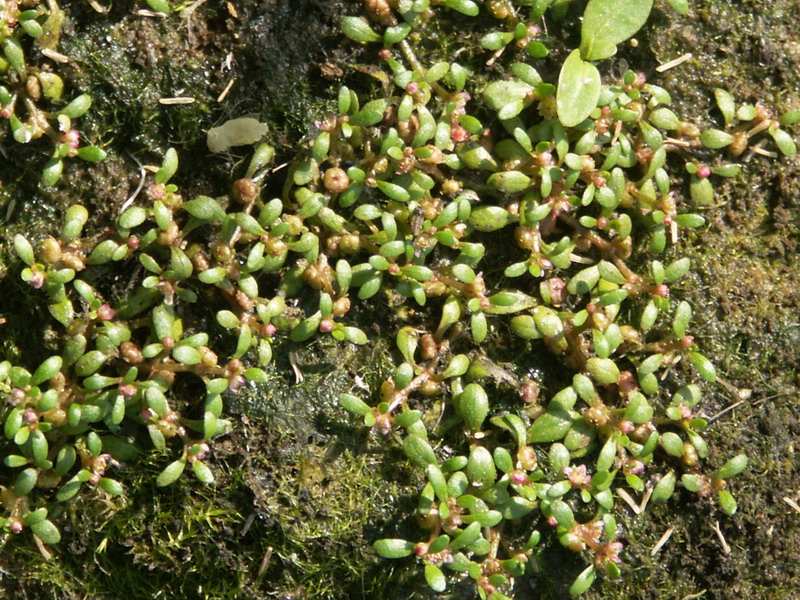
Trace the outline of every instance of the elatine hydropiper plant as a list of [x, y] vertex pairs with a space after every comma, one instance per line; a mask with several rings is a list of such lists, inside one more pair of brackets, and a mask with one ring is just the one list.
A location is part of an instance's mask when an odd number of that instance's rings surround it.
[[[385, 558], [416, 557], [432, 590], [444, 591], [450, 578], [473, 580], [480, 598], [502, 600], [555, 539], [590, 563], [570, 587], [575, 596], [588, 589], [598, 572], [618, 577], [624, 554], [615, 516], [622, 508], [620, 493], [644, 495], [643, 504], [668, 501], [678, 482], [733, 514], [737, 505], [726, 484], [748, 464], [740, 454], [709, 475], [704, 469], [706, 421], [698, 415], [702, 387], [669, 372], [681, 360], [712, 384], [716, 373], [690, 334], [691, 306], [680, 299], [681, 279], [692, 269], [689, 259], [676, 257], [683, 235], [706, 224], [699, 212], [714, 196], [709, 177], [737, 175], [737, 164], [705, 164], [706, 149], [729, 148], [734, 156], [770, 137], [785, 156], [797, 152], [785, 128], [800, 118], [798, 110], [775, 117], [763, 106], [736, 106], [728, 92], [716, 91], [725, 129], [702, 130], [673, 113], [669, 93], [632, 70], [605, 84], [594, 62], [608, 58], [648, 20], [651, 0], [590, 0], [584, 14], [580, 43], [549, 81], [535, 67], [554, 62], [538, 22], [567, 14], [568, 2], [486, 1], [483, 7], [505, 26], [480, 40], [493, 62], [513, 54], [507, 75], [473, 84], [473, 65], [444, 61], [425, 66], [415, 53], [420, 34], [447, 9], [478, 17], [481, 7], [470, 0], [367, 1], [368, 19], [345, 16], [340, 25], [350, 40], [379, 49], [382, 68], [371, 70], [383, 93], [364, 103], [352, 89], [340, 88], [337, 112], [318, 123], [317, 133], [288, 169], [282, 197], [263, 199], [259, 180], [274, 151], [267, 145], [258, 146], [246, 172], [226, 197], [185, 199], [170, 181], [178, 166], [177, 152], [169, 150], [142, 203], [126, 209], [102, 237], [82, 235], [88, 212], [79, 204], [68, 209], [62, 234], [33, 243], [21, 235], [14, 239], [26, 282], [46, 298], [60, 335], [60, 351], [32, 370], [0, 362], [0, 386], [4, 399], [6, 487], [2, 491], [4, 529], [15, 533], [27, 528], [48, 544], [61, 536], [47, 516], [53, 502], [66, 502], [84, 487], [106, 494], [125, 493], [108, 471], [135, 455], [133, 430], [147, 431], [153, 446], [176, 453], [158, 477], [159, 486], [173, 483], [189, 465], [199, 480], [210, 484], [214, 438], [228, 431], [222, 398], [248, 382], [266, 383], [275, 338], [301, 343], [319, 334], [355, 344], [367, 343], [365, 332], [349, 323], [351, 308], [368, 300], [396, 322], [397, 367], [372, 397], [342, 392], [338, 402], [373, 430], [375, 439], [398, 445], [427, 478], [415, 514], [423, 533], [413, 540], [390, 538], [375, 541], [375, 551]], [[492, 361], [490, 349], [521, 351], [550, 371], [519, 374]], [[175, 392], [185, 377], [202, 381], [206, 395], [199, 402]], [[679, 156], [690, 175], [688, 199], [672, 171]]]

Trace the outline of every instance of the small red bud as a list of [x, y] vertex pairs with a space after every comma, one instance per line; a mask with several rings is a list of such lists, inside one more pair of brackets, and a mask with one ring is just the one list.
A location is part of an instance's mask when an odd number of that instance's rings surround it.
[[451, 127], [451, 140], [455, 143], [460, 143], [469, 140], [469, 134], [460, 124], [455, 126]]
[[113, 319], [115, 315], [114, 310], [109, 304], [105, 303], [97, 309], [97, 316], [98, 320], [103, 321], [109, 321]]
[[510, 475], [510, 479], [512, 484], [521, 485], [525, 484], [527, 482], [528, 478], [526, 473], [520, 470], [514, 470]]
[[669, 287], [665, 284], [658, 284], [653, 290], [652, 294], [666, 298], [669, 294]]
[[704, 165], [698, 165], [696, 174], [698, 178], [702, 179], [707, 178], [711, 175], [711, 171], [709, 167], [703, 164]]

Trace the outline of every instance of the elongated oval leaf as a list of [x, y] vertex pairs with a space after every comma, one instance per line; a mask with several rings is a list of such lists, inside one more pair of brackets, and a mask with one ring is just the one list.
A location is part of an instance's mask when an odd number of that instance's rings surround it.
[[44, 520], [32, 525], [31, 529], [35, 535], [41, 539], [44, 543], [51, 544], [57, 544], [61, 539], [60, 533], [56, 526], [50, 520]]
[[406, 540], [400, 539], [382, 539], [376, 541], [372, 546], [381, 557], [391, 559], [401, 558], [411, 555], [414, 549], [414, 544]]
[[178, 479], [185, 469], [186, 461], [184, 458], [177, 460], [167, 466], [159, 475], [156, 480], [156, 484], [161, 487], [169, 485]]
[[631, 37], [644, 25], [651, 11], [653, 0], [590, 0], [584, 13], [584, 20], [581, 32], [581, 56], [587, 60], [598, 60], [610, 57], [614, 52], [609, 53], [611, 46], [621, 43]]
[[564, 127], [573, 127], [585, 120], [596, 106], [600, 96], [601, 86], [600, 74], [594, 65], [581, 59], [580, 50], [574, 50], [563, 64], [559, 77], [557, 92], [557, 110], [559, 119]]

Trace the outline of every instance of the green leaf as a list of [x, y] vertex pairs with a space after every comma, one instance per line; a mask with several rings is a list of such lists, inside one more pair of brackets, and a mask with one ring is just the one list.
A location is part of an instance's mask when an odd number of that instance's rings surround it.
[[201, 360], [201, 356], [198, 350], [190, 346], [184, 345], [179, 345], [174, 348], [172, 352], [173, 358], [180, 363], [187, 365], [193, 365], [198, 364]]
[[412, 554], [414, 550], [414, 544], [408, 541], [401, 539], [382, 539], [374, 542], [373, 547], [379, 556], [384, 558], [391, 559], [403, 558]]
[[107, 493], [113, 495], [120, 496], [124, 494], [124, 489], [122, 485], [117, 481], [110, 478], [104, 477], [99, 480], [98, 485]]
[[726, 514], [731, 515], [735, 514], [737, 510], [737, 504], [733, 496], [726, 490], [723, 489], [718, 491], [718, 498], [722, 509]]
[[412, 463], [419, 467], [425, 467], [430, 464], [437, 464], [437, 460], [429, 443], [422, 437], [415, 435], [408, 435], [403, 442], [403, 448], [406, 455]]
[[170, 250], [171, 259], [170, 266], [173, 273], [171, 278], [174, 280], [185, 279], [192, 275], [193, 270], [193, 266], [191, 262], [184, 252], [179, 248], [171, 245]]
[[670, 283], [679, 280], [688, 272], [691, 266], [690, 258], [684, 257], [669, 264], [664, 271], [664, 283]]
[[715, 99], [724, 119], [726, 128], [732, 123], [735, 117], [735, 101], [732, 95], [726, 90], [717, 87], [714, 91]]
[[680, 120], [674, 112], [668, 108], [664, 107], [659, 107], [650, 112], [648, 118], [651, 123], [657, 127], [667, 130], [677, 130], [680, 126]]
[[484, 90], [482, 94], [483, 98], [492, 109], [499, 111], [508, 105], [518, 103], [523, 104], [525, 99], [531, 96], [534, 91], [534, 87], [516, 79], [491, 82]]
[[716, 374], [714, 366], [708, 359], [698, 352], [692, 352], [688, 352], [688, 357], [690, 361], [704, 379], [713, 384], [716, 380]]
[[350, 411], [352, 413], [362, 416], [372, 411], [372, 408], [364, 402], [351, 394], [339, 394], [339, 405], [346, 410]]
[[493, 51], [498, 50], [514, 40], [514, 36], [512, 32], [490, 32], [482, 37], [479, 44], [485, 49]]
[[782, 154], [788, 157], [794, 157], [797, 153], [797, 148], [795, 143], [790, 134], [783, 130], [775, 128], [770, 128], [769, 132]]
[[226, 216], [226, 212], [217, 201], [210, 197], [204, 196], [200, 196], [183, 204], [182, 208], [191, 215], [199, 219], [209, 221], [223, 221]]
[[78, 149], [77, 154], [79, 158], [88, 162], [99, 162], [103, 160], [107, 157], [107, 153], [102, 149], [97, 146], [86, 146]]
[[580, 55], [586, 60], [600, 60], [614, 55], [616, 50], [614, 46], [630, 38], [644, 25], [651, 11], [653, 0], [590, 0], [585, 9], [581, 35]]
[[[503, 228], [511, 222], [511, 216], [504, 208], [497, 206], [481, 206], [471, 211], [468, 222], [475, 230], [483, 232], [491, 232]], [[527, 179], [522, 173], [518, 174]], [[494, 175], [501, 175], [500, 172]], [[505, 172], [509, 174], [514, 172]], [[509, 192], [506, 188], [504, 191]]]
[[30, 385], [37, 386], [41, 383], [48, 380], [60, 370], [64, 360], [59, 356], [52, 356], [44, 361], [36, 370], [32, 376], [30, 381]]
[[481, 537], [481, 525], [479, 522], [475, 521], [463, 530], [459, 535], [455, 537], [450, 544], [450, 548], [453, 552], [459, 550], [472, 544]]
[[35, 486], [38, 480], [39, 472], [36, 468], [31, 467], [24, 470], [18, 474], [11, 488], [11, 492], [17, 497], [22, 497], [27, 495]]
[[396, 201], [405, 203], [410, 200], [409, 192], [401, 186], [387, 181], [377, 180], [377, 187], [389, 198]]
[[17, 233], [14, 238], [14, 247], [16, 252], [23, 262], [29, 266], [33, 266], [35, 263], [35, 258], [32, 246], [28, 240], [23, 236]]
[[612, 359], [593, 357], [588, 360], [586, 366], [587, 370], [590, 374], [598, 383], [605, 384], [612, 384], [619, 382], [620, 373], [619, 369]]
[[568, 293], [576, 295], [581, 295], [590, 292], [597, 283], [600, 277], [599, 267], [596, 264], [580, 271], [574, 276], [570, 280], [567, 287]]
[[677, 224], [683, 227], [692, 228], [692, 229], [701, 227], [705, 224], [705, 220], [702, 216], [694, 214], [682, 214], [677, 216], [673, 219]]
[[59, 112], [71, 119], [77, 118], [85, 114], [89, 109], [92, 103], [91, 97], [87, 94], [83, 94], [77, 97]]
[[688, 14], [689, 7], [688, 0], [666, 0], [667, 3], [677, 12], [682, 15]]
[[748, 458], [745, 454], [740, 454], [726, 462], [717, 472], [714, 476], [715, 479], [727, 479], [740, 473], [748, 466]]
[[424, 575], [428, 586], [436, 592], [441, 592], [446, 589], [447, 581], [442, 571], [437, 566], [430, 564], [426, 564], [424, 568]]
[[464, 421], [467, 428], [472, 431], [479, 431], [489, 411], [489, 401], [488, 396], [482, 387], [476, 383], [469, 383], [458, 397], [456, 405], [456, 412]]
[[494, 483], [496, 476], [496, 470], [493, 456], [488, 449], [482, 446], [474, 446], [471, 450], [465, 472], [470, 481], [475, 485], [480, 486], [487, 486]]
[[57, 544], [61, 539], [60, 533], [57, 527], [49, 520], [44, 520], [31, 525], [31, 531], [45, 543], [50, 544]]
[[385, 112], [390, 103], [390, 99], [379, 99], [368, 102], [361, 110], [351, 117], [349, 123], [354, 126], [367, 127], [378, 124], [383, 120]]
[[473, 17], [479, 15], [479, 6], [472, 0], [443, 0], [444, 5], [465, 15]]
[[61, 158], [50, 158], [45, 165], [42, 172], [42, 185], [45, 187], [50, 187], [56, 184], [62, 176], [64, 164]]
[[585, 120], [596, 106], [600, 96], [601, 86], [600, 74], [594, 65], [581, 59], [580, 50], [574, 50], [563, 64], [559, 77], [557, 92], [557, 110], [559, 119], [564, 127], [573, 127]]
[[210, 469], [203, 461], [197, 460], [192, 463], [192, 468], [195, 475], [200, 482], [209, 485], [214, 482], [214, 478], [212, 473]]
[[669, 499], [674, 491], [676, 480], [675, 472], [670, 471], [660, 479], [653, 489], [651, 500], [655, 503], [663, 502]]
[[184, 457], [169, 464], [159, 475], [156, 480], [156, 484], [161, 487], [167, 486], [174, 482], [180, 477], [184, 470], [187, 462]]
[[784, 113], [779, 117], [779, 122], [781, 126], [788, 126], [800, 121], [800, 110], [792, 110]]
[[342, 18], [340, 25], [342, 31], [347, 37], [356, 42], [364, 44], [371, 42], [376, 42], [381, 40], [381, 36], [374, 32], [370, 27], [368, 23], [364, 18], [349, 16]]
[[707, 205], [712, 203], [714, 198], [714, 190], [708, 178], [700, 178], [695, 175], [691, 175], [690, 180], [690, 196], [695, 205]]
[[684, 447], [684, 443], [678, 435], [672, 432], [666, 432], [660, 436], [660, 442], [665, 451], [672, 456], [676, 457], [680, 457], [683, 455]]
[[570, 596], [577, 596], [587, 591], [591, 586], [595, 577], [595, 569], [594, 565], [591, 565], [578, 575], [572, 584], [569, 590]]
[[74, 367], [75, 373], [80, 376], [85, 377], [95, 373], [104, 363], [107, 357], [104, 353], [98, 350], [93, 350], [83, 355], [76, 363]]
[[560, 410], [549, 410], [537, 418], [528, 430], [527, 437], [528, 443], [545, 443], [558, 441], [562, 439], [570, 428], [572, 424], [572, 420], [570, 416], [566, 411]]
[[716, 149], [725, 147], [731, 144], [734, 140], [732, 135], [723, 131], [714, 129], [704, 130], [700, 135], [700, 143], [707, 148]]

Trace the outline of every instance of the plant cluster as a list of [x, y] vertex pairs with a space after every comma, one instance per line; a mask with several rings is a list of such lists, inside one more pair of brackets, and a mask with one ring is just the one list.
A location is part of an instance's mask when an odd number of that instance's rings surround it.
[[0, 62], [0, 117], [8, 122], [8, 130], [16, 143], [25, 144], [46, 136], [53, 146], [52, 155], [43, 168], [41, 182], [46, 186], [51, 186], [58, 182], [63, 171], [64, 159], [76, 156], [91, 163], [103, 160], [107, 154], [100, 147], [82, 144], [81, 133], [74, 127], [73, 120], [83, 116], [91, 106], [91, 97], [87, 94], [78, 95], [64, 106], [64, 80], [48, 66], [39, 68], [27, 59], [34, 49], [58, 64], [69, 59], [56, 51], [65, 17], [55, 0], [45, 2], [31, 0], [23, 2], [5, 2], [0, 10], [0, 42], [3, 52]]
[[[607, 58], [646, 22], [652, 1], [590, 0], [584, 18], [580, 48], [567, 56], [556, 82], [547, 81], [527, 59], [541, 60], [549, 52], [535, 22], [564, 2], [487, 1], [483, 5], [513, 32], [486, 34], [482, 46], [496, 53], [514, 41], [527, 60], [510, 63], [508, 76], [474, 89], [471, 66], [450, 60], [424, 66], [412, 48], [415, 32], [431, 22], [439, 5], [475, 17], [480, 7], [470, 0], [369, 0], [366, 19], [345, 16], [340, 25], [347, 36], [360, 44], [381, 43], [382, 68], [372, 71], [384, 94], [365, 102], [347, 86], [339, 90], [337, 111], [318, 123], [317, 132], [289, 167], [281, 198], [264, 199], [260, 182], [274, 152], [268, 144], [257, 147], [245, 173], [224, 197], [184, 198], [171, 180], [179, 165], [176, 151], [168, 150], [140, 205], [130, 206], [106, 229], [83, 232], [90, 215], [80, 204], [69, 208], [60, 236], [33, 241], [17, 235], [13, 246], [25, 264], [21, 278], [44, 297], [59, 330], [57, 351], [34, 369], [0, 362], [5, 465], [10, 469], [2, 489], [2, 528], [15, 534], [28, 527], [42, 542], [56, 543], [61, 535], [47, 514], [85, 488], [117, 497], [125, 492], [110, 471], [120, 462], [134, 459], [144, 431], [153, 446], [174, 456], [158, 477], [158, 485], [170, 485], [190, 466], [199, 481], [211, 484], [214, 439], [231, 427], [223, 415], [223, 398], [248, 384], [266, 384], [276, 338], [301, 343], [319, 334], [356, 344], [367, 343], [367, 334], [351, 323], [353, 304], [377, 300], [404, 322], [395, 335], [400, 361], [370, 402], [346, 392], [339, 404], [362, 418], [378, 438], [397, 442], [426, 477], [415, 515], [425, 533], [419, 542], [390, 538], [375, 542], [377, 554], [390, 559], [416, 555], [432, 590], [443, 591], [451, 577], [473, 579], [481, 598], [506, 599], [514, 579], [534, 567], [549, 529], [563, 546], [586, 556], [590, 564], [571, 585], [573, 595], [587, 590], [598, 572], [618, 577], [622, 546], [618, 538], [619, 488], [646, 494], [651, 503], [668, 501], [677, 484], [716, 501], [728, 515], [737, 509], [727, 481], [746, 467], [747, 457], [738, 455], [710, 474], [702, 465], [709, 453], [698, 411], [702, 387], [667, 376], [679, 361], [689, 362], [704, 380], [714, 383], [716, 372], [690, 335], [691, 306], [673, 293], [692, 266], [687, 258], [661, 259], [688, 231], [705, 226], [697, 206], [710, 201], [709, 175], [736, 175], [738, 167], [701, 163], [702, 147], [742, 152], [764, 131], [787, 156], [796, 150], [783, 128], [799, 118], [796, 110], [776, 120], [764, 107], [732, 108], [733, 99], [722, 90], [716, 95], [727, 130], [702, 130], [673, 113], [669, 93], [632, 70], [606, 85], [592, 61]], [[541, 380], [504, 371], [487, 356], [489, 345], [521, 347], [533, 355], [550, 356], [561, 367], [550, 379], [564, 386], [554, 390]], [[684, 200], [667, 153], [681, 157], [690, 173], [691, 203]]]

